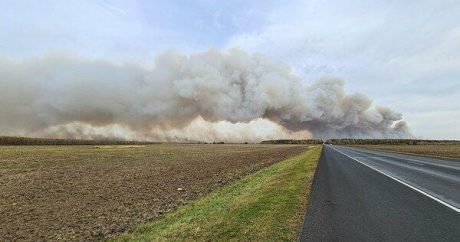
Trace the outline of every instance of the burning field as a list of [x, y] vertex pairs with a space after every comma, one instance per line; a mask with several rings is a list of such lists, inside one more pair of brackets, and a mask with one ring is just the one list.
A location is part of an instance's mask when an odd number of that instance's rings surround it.
[[285, 145], [204, 145], [158, 144], [141, 146], [22, 146], [0, 147], [0, 225], [0, 238], [7, 240], [98, 240], [118, 234], [137, 224], [146, 222], [156, 218], [180, 205], [185, 204], [239, 178], [283, 159], [301, 153], [307, 146]]

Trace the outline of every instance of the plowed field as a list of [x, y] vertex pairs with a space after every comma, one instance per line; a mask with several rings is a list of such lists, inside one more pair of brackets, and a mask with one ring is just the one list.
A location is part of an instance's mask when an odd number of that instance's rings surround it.
[[182, 204], [187, 203], [239, 178], [288, 157], [298, 154], [306, 148], [305, 146], [285, 145], [205, 145], [160, 144], [141, 146], [20, 146], [0, 147], [0, 241], [31, 240], [100, 240], [121, 233], [134, 225], [152, 220]]

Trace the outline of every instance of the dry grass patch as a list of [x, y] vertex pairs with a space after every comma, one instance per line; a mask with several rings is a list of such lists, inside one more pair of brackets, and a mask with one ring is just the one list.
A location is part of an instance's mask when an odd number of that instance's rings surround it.
[[431, 156], [438, 157], [446, 157], [451, 158], [460, 159], [460, 144], [439, 144], [435, 145], [361, 145], [357, 146], [363, 148], [381, 150], [394, 152], [409, 153], [421, 155]]

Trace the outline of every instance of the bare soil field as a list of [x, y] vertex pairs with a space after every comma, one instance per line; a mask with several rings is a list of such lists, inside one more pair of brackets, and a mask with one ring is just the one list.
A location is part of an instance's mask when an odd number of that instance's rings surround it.
[[410, 153], [421, 155], [440, 157], [446, 157], [451, 158], [460, 159], [460, 144], [441, 144], [437, 145], [357, 145], [357, 147], [362, 147], [362, 148], [382, 150], [395, 152]]
[[204, 145], [159, 144], [138, 146], [0, 146], [0, 241], [85, 240], [100, 240], [120, 233], [139, 223], [144, 223], [193, 200], [209, 193], [217, 188], [283, 159], [296, 155], [305, 150], [307, 146], [287, 145]]

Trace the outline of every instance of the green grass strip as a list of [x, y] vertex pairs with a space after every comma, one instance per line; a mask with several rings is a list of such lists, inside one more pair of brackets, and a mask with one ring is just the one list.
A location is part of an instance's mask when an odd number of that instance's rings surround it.
[[312, 181], [321, 150], [319, 145], [306, 151], [299, 155], [275, 164], [246, 177], [235, 183], [220, 189], [203, 198], [182, 207], [150, 223], [139, 226], [130, 232], [113, 239], [117, 241], [296, 241], [305, 211]]

